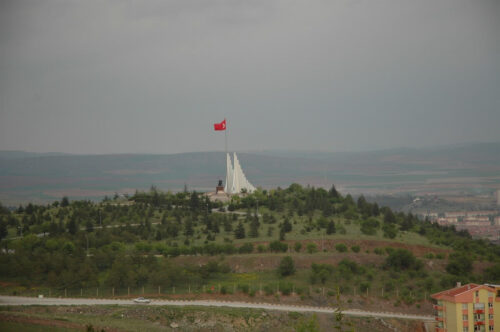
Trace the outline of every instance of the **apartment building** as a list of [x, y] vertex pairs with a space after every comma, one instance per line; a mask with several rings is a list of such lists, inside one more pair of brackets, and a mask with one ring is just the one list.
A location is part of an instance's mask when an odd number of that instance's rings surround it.
[[447, 332], [500, 331], [500, 296], [500, 285], [486, 285], [473, 284], [461, 285], [457, 282], [457, 287], [431, 295], [435, 301], [434, 308], [436, 311], [436, 332]]

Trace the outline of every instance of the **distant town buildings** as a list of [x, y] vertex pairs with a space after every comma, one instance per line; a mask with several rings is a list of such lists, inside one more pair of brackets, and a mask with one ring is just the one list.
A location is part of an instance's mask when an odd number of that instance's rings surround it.
[[420, 216], [425, 218], [442, 226], [454, 226], [459, 231], [465, 230], [475, 238], [485, 238], [494, 241], [500, 241], [500, 210], [481, 210], [477, 211], [459, 211], [439, 213], [432, 212], [428, 212]]

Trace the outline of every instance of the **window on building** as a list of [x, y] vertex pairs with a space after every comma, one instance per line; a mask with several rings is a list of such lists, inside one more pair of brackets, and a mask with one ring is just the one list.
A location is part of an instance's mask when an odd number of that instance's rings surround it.
[[491, 302], [489, 302], [488, 305], [489, 308], [493, 308], [493, 303]]
[[491, 292], [488, 292], [488, 297], [492, 297], [495, 295]]
[[462, 308], [463, 310], [467, 310], [468, 308], [468, 304], [466, 303], [462, 303]]
[[463, 315], [463, 321], [467, 321], [468, 319], [468, 315]]
[[475, 294], [477, 298], [479, 295], [479, 291], [476, 291]]
[[489, 331], [494, 331], [494, 326], [490, 325], [489, 327]]
[[494, 319], [494, 318], [493, 314], [489, 314], [489, 318], [490, 320]]
[[468, 327], [463, 327], [463, 332], [468, 332], [468, 330], [469, 332]]

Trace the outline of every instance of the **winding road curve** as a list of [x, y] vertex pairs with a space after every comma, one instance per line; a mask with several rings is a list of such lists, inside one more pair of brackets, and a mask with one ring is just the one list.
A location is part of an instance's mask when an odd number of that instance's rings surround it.
[[[222, 301], [198, 300], [152, 300], [149, 305], [168, 306], [202, 306], [221, 307], [246, 308], [272, 310], [295, 312], [308, 312], [329, 313], [333, 314], [336, 308], [328, 307], [298, 306], [292, 305], [283, 305], [264, 303], [252, 303], [244, 302]], [[139, 305], [130, 300], [79, 298], [42, 298], [11, 296], [0, 296], [0, 305], [4, 306], [11, 305], [107, 305]], [[372, 312], [353, 309], [346, 309], [341, 312], [349, 316], [385, 318], [395, 318], [425, 321], [434, 321], [434, 316], [415, 315], [387, 312]]]

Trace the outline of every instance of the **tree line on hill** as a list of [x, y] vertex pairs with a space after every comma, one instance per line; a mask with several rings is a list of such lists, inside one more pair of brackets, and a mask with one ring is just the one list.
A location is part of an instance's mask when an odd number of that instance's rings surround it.
[[[472, 239], [468, 233], [458, 232], [452, 227], [443, 227], [425, 220], [420, 220], [411, 214], [397, 213], [386, 207], [380, 207], [375, 203], [370, 203], [362, 196], [354, 200], [351, 195], [342, 196], [333, 185], [330, 190], [293, 184], [285, 189], [259, 190], [252, 194], [236, 196], [225, 206], [219, 202], [212, 202], [203, 194], [195, 192], [161, 192], [152, 187], [149, 192], [138, 192], [126, 199], [117, 197], [98, 203], [87, 201], [69, 201], [66, 197], [49, 205], [28, 204], [12, 211], [0, 205], [0, 234], [2, 250], [0, 254], [0, 278], [17, 280], [24, 283], [57, 287], [88, 287], [102, 284], [120, 287], [125, 285], [134, 286], [149, 284], [168, 285], [180, 282], [201, 282], [219, 273], [229, 273], [226, 266], [213, 267], [176, 266], [168, 258], [160, 259], [154, 256], [241, 254], [256, 252], [315, 252], [318, 248], [302, 248], [298, 241], [292, 249], [285, 241], [293, 230], [305, 234], [320, 231], [328, 235], [345, 232], [345, 225], [355, 223], [364, 235], [373, 236], [379, 232], [388, 239], [393, 239], [403, 232], [412, 232], [427, 238], [431, 243], [448, 246], [454, 250], [447, 261], [445, 283], [452, 284], [454, 279], [500, 282], [500, 248], [485, 241]], [[386, 267], [394, 266], [407, 271], [422, 271], [421, 262], [411, 255], [399, 251], [394, 254], [388, 253]], [[324, 280], [331, 269], [363, 272], [363, 268], [355, 268], [344, 262], [340, 267], [311, 266], [311, 281]], [[473, 274], [473, 261], [477, 259], [492, 262], [482, 275]], [[242, 239], [257, 239], [264, 235], [275, 239], [267, 245], [237, 242]], [[349, 248], [338, 245], [337, 252], [345, 252]], [[263, 225], [267, 225], [267, 233], [262, 233]]]

